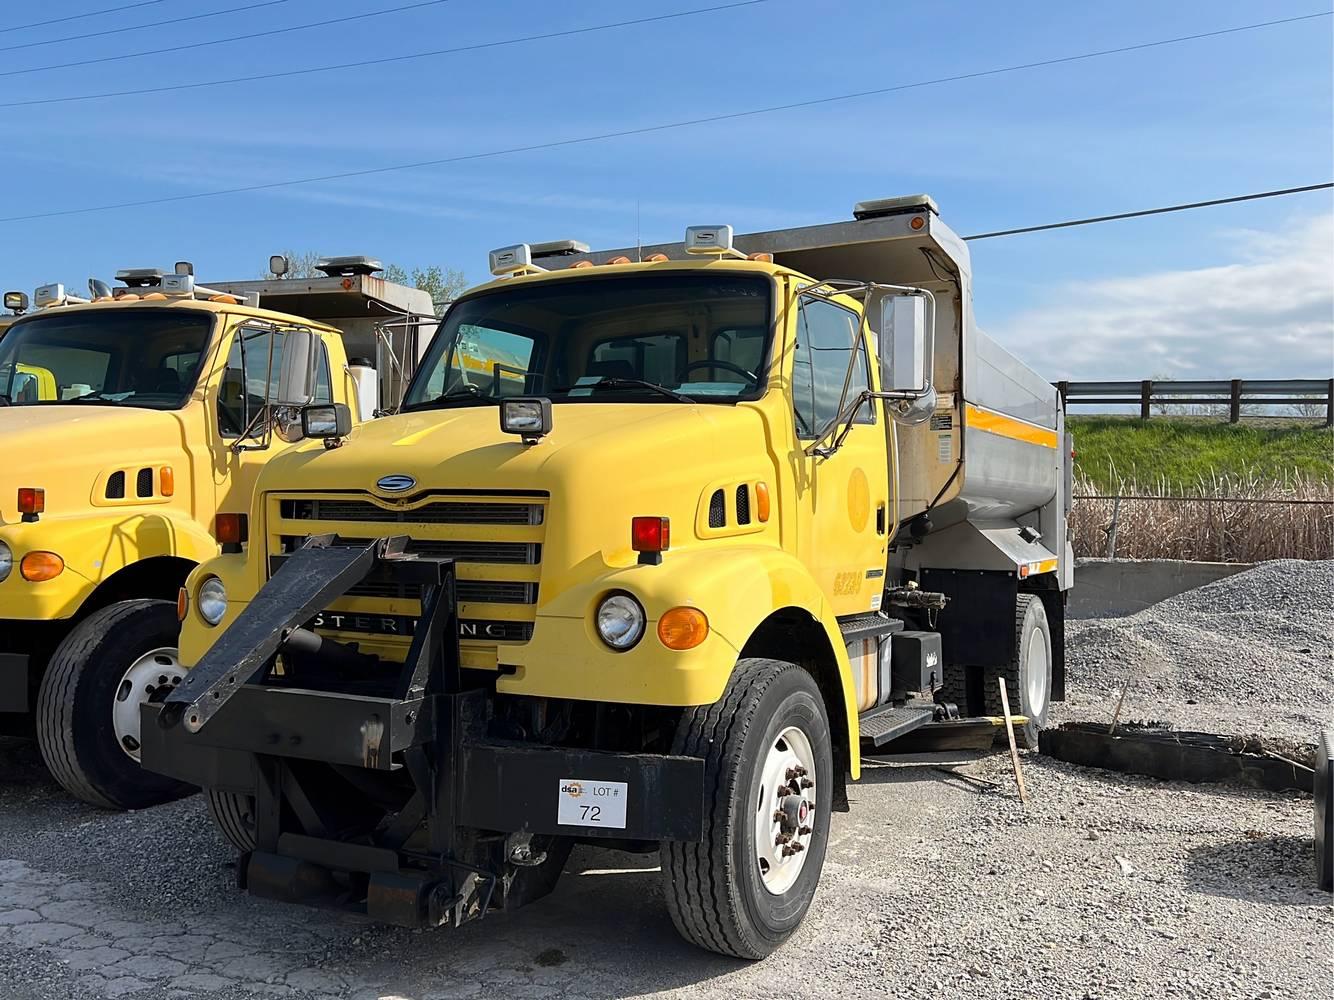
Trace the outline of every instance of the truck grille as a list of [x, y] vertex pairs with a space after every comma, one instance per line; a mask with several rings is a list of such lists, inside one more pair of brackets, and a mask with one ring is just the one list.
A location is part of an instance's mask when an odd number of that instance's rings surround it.
[[357, 522], [410, 524], [468, 524], [541, 525], [544, 508], [542, 504], [518, 502], [431, 501], [409, 509], [388, 510], [370, 501], [338, 499], [296, 499], [280, 501], [282, 516], [289, 520], [327, 520]]
[[[426, 497], [399, 505], [365, 496], [290, 496], [273, 498], [270, 503], [269, 546], [272, 572], [285, 554], [295, 551], [309, 535], [336, 534], [343, 543], [355, 544], [386, 536], [409, 535], [408, 552], [455, 559], [461, 636], [464, 646], [526, 641], [531, 637], [536, 608], [547, 499], [546, 494], [529, 496], [470, 494]], [[324, 627], [341, 631], [404, 635], [418, 610], [416, 591], [374, 574], [352, 588], [326, 615]]]

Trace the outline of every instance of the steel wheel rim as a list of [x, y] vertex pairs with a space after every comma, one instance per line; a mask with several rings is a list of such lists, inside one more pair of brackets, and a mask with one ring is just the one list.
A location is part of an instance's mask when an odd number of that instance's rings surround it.
[[781, 895], [792, 887], [804, 867], [815, 831], [816, 809], [815, 757], [810, 740], [798, 727], [788, 727], [776, 736], [767, 749], [761, 765], [755, 796], [754, 828], [755, 864], [761, 883], [770, 894]]
[[1025, 659], [1025, 683], [1028, 699], [1028, 713], [1035, 723], [1045, 709], [1047, 702], [1049, 674], [1049, 657], [1044, 635], [1040, 629], [1034, 629], [1029, 638]]
[[125, 754], [138, 764], [141, 760], [140, 723], [140, 705], [164, 698], [180, 681], [187, 670], [180, 664], [178, 649], [174, 647], [159, 647], [143, 654], [133, 662], [123, 675], [114, 694], [112, 709], [113, 728], [118, 745]]

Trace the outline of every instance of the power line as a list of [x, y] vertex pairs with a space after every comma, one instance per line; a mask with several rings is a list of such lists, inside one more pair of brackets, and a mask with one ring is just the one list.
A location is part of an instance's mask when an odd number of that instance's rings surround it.
[[119, 61], [142, 57], [190, 50], [238, 41], [245, 41], [355, 21], [449, 3], [452, 0], [420, 0], [417, 2], [390, 8], [273, 29], [155, 49], [87, 59], [63, 63], [2, 72], [0, 77], [12, 76]]
[[140, 2], [126, 4], [110, 8], [20, 25], [0, 28], [0, 32], [24, 30], [37, 27], [41, 27], [96, 16], [159, 4], [165, 0], [140, 0]]
[[1270, 198], [1334, 188], [1334, 182], [1328, 182], [1216, 199], [1086, 218], [1061, 222], [1001, 230], [962, 237], [968, 241], [972, 241], [1053, 230], [1183, 211]]
[[1222, 35], [1332, 15], [1331, 11], [1105, 50], [898, 85], [753, 109], [588, 135], [407, 163], [364, 168], [294, 179], [271, 181], [222, 189], [1, 218], [0, 223], [25, 221], [143, 207], [336, 181], [501, 157], [521, 153], [542, 151], [746, 118], [787, 111], [804, 109], [953, 82], [974, 79]]
[[264, 0], [246, 5], [145, 24], [139, 24], [110, 28], [104, 28], [80, 35], [68, 36], [0, 47], [1, 52], [79, 41], [91, 38], [102, 38], [109, 35], [146, 29], [158, 29], [166, 26], [242, 12], [291, 2], [291, 0]]
[[0, 103], [0, 109], [145, 95], [276, 79], [435, 57], [584, 34], [624, 27], [740, 8], [769, 2], [773, 0], [740, 0], [731, 3], [609, 23], [422, 52], [330, 65], [182, 84], [73, 96]]

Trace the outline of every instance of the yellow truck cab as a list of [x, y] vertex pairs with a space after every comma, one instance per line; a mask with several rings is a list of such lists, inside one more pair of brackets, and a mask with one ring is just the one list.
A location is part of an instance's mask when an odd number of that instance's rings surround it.
[[[0, 733], [35, 736], [53, 776], [75, 796], [104, 807], [136, 808], [181, 795], [191, 788], [140, 769], [139, 703], [163, 697], [184, 675], [177, 652], [178, 591], [192, 568], [241, 542], [256, 478], [262, 466], [301, 435], [300, 406], [324, 402], [345, 405], [352, 420], [372, 414], [382, 402], [369, 362], [349, 363], [349, 331], [370, 322], [379, 307], [396, 296], [407, 308], [380, 308], [383, 320], [407, 316], [434, 324], [429, 295], [397, 285], [366, 295], [363, 275], [336, 274], [298, 284], [274, 279], [243, 293], [197, 284], [187, 264], [171, 275], [145, 268], [120, 272], [121, 288], [92, 280], [89, 299], [70, 295], [59, 285], [38, 289], [35, 312], [17, 318], [0, 337], [0, 574]], [[270, 297], [290, 308], [312, 305], [325, 321], [269, 307]], [[368, 328], [355, 346], [363, 353], [375, 352], [377, 335]]]
[[324, 441], [303, 441], [266, 466], [253, 498], [247, 547], [202, 563], [185, 585], [193, 609], [206, 591], [224, 604], [209, 617], [187, 610], [180, 648], [187, 675], [162, 703], [144, 705], [145, 766], [206, 787], [217, 826], [241, 852], [241, 885], [262, 897], [357, 905], [375, 919], [410, 925], [457, 924], [549, 892], [575, 841], [661, 853], [664, 894], [677, 929], [698, 946], [751, 960], [771, 953], [802, 921], [819, 879], [834, 810], [847, 810], [846, 782], [859, 778], [862, 750], [921, 733], [992, 743], [1004, 684], [1022, 740], [1031, 743], [1061, 685], [1061, 620], [1072, 569], [1064, 533], [1068, 454], [1056, 391], [975, 328], [968, 251], [924, 197], [861, 204], [853, 221], [735, 237], [728, 226], [692, 227], [681, 244], [595, 253], [578, 244], [518, 245], [492, 252], [493, 282], [467, 292], [450, 307], [397, 415], [347, 430], [327, 406], [311, 408]]

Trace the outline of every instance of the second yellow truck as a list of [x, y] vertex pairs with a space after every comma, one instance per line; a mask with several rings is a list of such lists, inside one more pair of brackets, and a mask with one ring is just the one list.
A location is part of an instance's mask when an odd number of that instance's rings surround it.
[[[72, 794], [103, 807], [138, 808], [188, 792], [189, 786], [140, 769], [139, 704], [164, 697], [185, 673], [177, 652], [176, 592], [192, 568], [238, 543], [258, 471], [299, 433], [299, 406], [320, 401], [343, 404], [360, 417], [376, 410], [379, 387], [370, 363], [347, 355], [374, 356], [387, 340], [373, 329], [374, 322], [397, 322], [401, 342], [404, 330], [436, 323], [428, 294], [375, 278], [378, 263], [362, 258], [333, 258], [322, 277], [247, 283], [234, 291], [198, 285], [188, 264], [167, 275], [150, 268], [122, 271], [120, 288], [90, 281], [90, 297], [78, 298], [57, 284], [37, 290], [34, 312], [15, 318], [0, 339], [0, 734], [36, 737], [52, 774]], [[391, 394], [417, 358], [412, 354], [383, 365]]]

